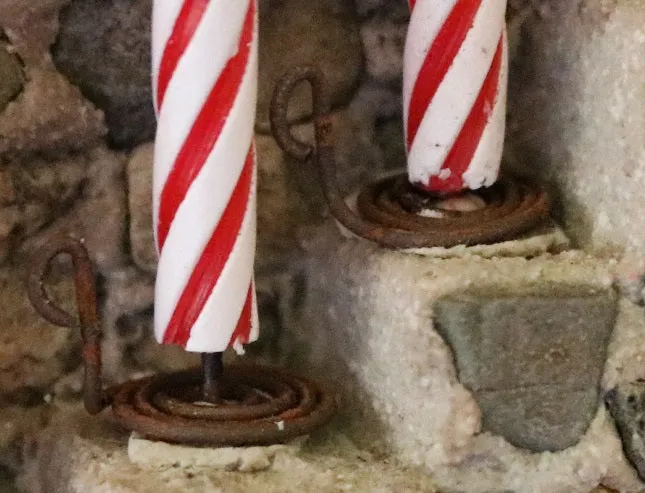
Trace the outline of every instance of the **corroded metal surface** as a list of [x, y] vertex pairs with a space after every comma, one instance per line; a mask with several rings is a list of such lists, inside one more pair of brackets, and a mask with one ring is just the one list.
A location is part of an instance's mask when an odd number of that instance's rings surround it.
[[[487, 205], [482, 209], [468, 212], [434, 210], [435, 214], [424, 214], [409, 207], [411, 203], [425, 203], [437, 198], [411, 187], [404, 176], [384, 180], [369, 185], [359, 194], [358, 211], [351, 210], [346, 201], [346, 194], [341, 191], [337, 181], [330, 107], [323, 74], [314, 67], [296, 67], [287, 73], [277, 85], [271, 107], [271, 119], [273, 135], [281, 148], [290, 156], [301, 161], [311, 158], [316, 163], [323, 192], [332, 213], [339, 222], [355, 234], [389, 248], [400, 249], [435, 247], [450, 247], [462, 244], [468, 245], [490, 243], [511, 239], [535, 227], [549, 216], [549, 205], [545, 192], [533, 185], [507, 177], [502, 179], [492, 187], [472, 192], [479, 195]], [[291, 134], [286, 116], [289, 99], [295, 87], [303, 82], [309, 82], [313, 92], [316, 145], [312, 146], [295, 139]]]
[[[335, 398], [310, 381], [280, 370], [254, 366], [231, 366], [223, 369], [218, 355], [203, 355], [203, 368], [135, 380], [105, 389], [103, 384], [101, 370], [101, 345], [102, 334], [96, 303], [97, 299], [91, 262], [87, 251], [81, 242], [72, 238], [63, 238], [50, 243], [40, 254], [28, 281], [28, 293], [33, 306], [46, 319], [56, 325], [80, 328], [83, 338], [83, 355], [85, 367], [84, 396], [86, 410], [93, 415], [110, 406], [117, 420], [126, 428], [151, 439], [195, 445], [227, 446], [263, 445], [284, 442], [313, 431], [330, 420], [336, 409]], [[78, 318], [58, 307], [49, 296], [45, 287], [45, 279], [51, 261], [60, 254], [70, 254], [74, 266], [78, 313]]]

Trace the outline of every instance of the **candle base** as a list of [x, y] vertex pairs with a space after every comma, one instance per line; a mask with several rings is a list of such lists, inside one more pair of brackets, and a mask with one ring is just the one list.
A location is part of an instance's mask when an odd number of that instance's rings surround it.
[[[378, 242], [385, 246], [401, 249], [435, 247], [451, 247], [459, 245], [489, 244], [514, 239], [537, 226], [549, 217], [548, 201], [545, 193], [538, 188], [520, 180], [504, 177], [491, 187], [448, 196], [439, 196], [420, 190], [409, 183], [405, 174], [366, 185], [357, 197], [357, 216], [372, 228], [380, 228], [382, 239], [350, 229], [361, 236]], [[343, 223], [342, 217], [336, 217]]]
[[[255, 366], [229, 366], [224, 373], [220, 353], [203, 354], [201, 368], [129, 381], [107, 389], [103, 387], [101, 365], [101, 346], [102, 332], [98, 316], [96, 290], [89, 255], [82, 242], [71, 238], [62, 238], [46, 246], [39, 256], [28, 281], [28, 295], [35, 309], [47, 320], [54, 324], [70, 327], [80, 327], [83, 338], [83, 356], [85, 368], [84, 397], [86, 411], [95, 415], [107, 407], [111, 407], [116, 420], [125, 428], [148, 439], [196, 446], [237, 447], [283, 443], [308, 434], [327, 423], [334, 414], [336, 407], [333, 395], [323, 390], [313, 382], [277, 369]], [[52, 260], [64, 253], [71, 255], [75, 272], [78, 318], [58, 307], [46, 293], [45, 278]]]
[[[504, 177], [491, 187], [469, 192], [468, 197], [461, 195], [460, 200], [430, 194], [411, 185], [403, 175], [367, 185], [358, 197], [357, 213], [349, 207], [337, 182], [331, 111], [322, 72], [313, 67], [295, 67], [277, 85], [271, 107], [272, 134], [284, 152], [299, 160], [313, 159], [319, 174], [324, 195], [334, 217], [353, 234], [392, 249], [414, 249], [495, 243], [512, 239], [534, 228], [550, 216], [547, 194], [539, 187], [520, 180]], [[305, 81], [310, 82], [313, 93], [316, 146], [310, 146], [292, 137], [286, 116], [290, 96], [297, 85]]]

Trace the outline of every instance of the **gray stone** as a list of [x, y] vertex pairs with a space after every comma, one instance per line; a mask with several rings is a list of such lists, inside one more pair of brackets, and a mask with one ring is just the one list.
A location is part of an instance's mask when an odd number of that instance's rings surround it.
[[62, 12], [59, 38], [51, 53], [57, 68], [69, 78], [71, 82], [79, 87], [85, 96], [105, 112], [105, 118], [109, 131], [109, 139], [115, 146], [129, 148], [154, 136], [156, 126], [152, 100], [152, 93], [150, 77], [150, 63], [151, 0], [75, 0]]
[[130, 220], [129, 225], [130, 244], [134, 263], [145, 272], [152, 274], [156, 273], [157, 254], [154, 242], [154, 236], [152, 212], [152, 192], [153, 158], [154, 144], [144, 144], [135, 150], [130, 159], [127, 166], [128, 198]]
[[0, 42], [0, 112], [2, 112], [11, 101], [21, 92], [25, 82], [22, 65], [18, 57], [9, 51], [9, 47], [6, 43]]
[[623, 443], [624, 450], [628, 458], [637, 471], [640, 478], [645, 480], [645, 379], [616, 386], [605, 395], [607, 405], [615, 422]]
[[474, 393], [482, 413], [482, 429], [503, 437], [510, 443], [517, 447], [534, 451], [552, 451], [563, 450], [577, 444], [589, 427], [596, 413], [599, 402], [598, 389], [593, 387], [586, 390], [575, 390], [562, 385], [546, 385], [512, 390], [490, 391], [481, 391]]
[[616, 314], [616, 298], [613, 290], [596, 292], [586, 287], [550, 286], [542, 293], [516, 293], [497, 296], [493, 293], [453, 295], [438, 301], [434, 307], [436, 328], [454, 350], [460, 381], [474, 393], [483, 412], [485, 429], [501, 435], [515, 445], [536, 451], [561, 450], [575, 444], [590, 424], [597, 408], [598, 390]]
[[[363, 60], [357, 19], [352, 3], [345, 0], [320, 0], [304, 3], [300, 0], [270, 0], [260, 4], [259, 82], [257, 129], [264, 133], [269, 133], [269, 106], [276, 82], [291, 67], [306, 64], [316, 64], [325, 74], [332, 105], [337, 108], [350, 100], [362, 71]], [[311, 116], [310, 89], [304, 85], [295, 92], [288, 116], [293, 121]]]

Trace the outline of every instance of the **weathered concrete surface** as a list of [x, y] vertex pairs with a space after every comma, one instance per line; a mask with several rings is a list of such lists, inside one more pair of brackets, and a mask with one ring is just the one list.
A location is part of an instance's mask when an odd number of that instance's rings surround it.
[[[556, 255], [543, 254], [533, 258], [513, 257], [485, 258], [465, 252], [461, 257], [440, 259], [383, 250], [363, 241], [342, 239], [333, 225], [329, 224], [306, 242], [308, 261], [302, 276], [300, 315], [289, 320], [288, 332], [296, 334], [293, 358], [329, 381], [343, 394], [351, 437], [378, 449], [379, 445], [404, 461], [427, 466], [445, 490], [472, 493], [511, 491], [518, 493], [586, 493], [601, 483], [634, 493], [644, 488], [622, 454], [621, 444], [609, 416], [597, 405], [594, 410], [595, 419], [578, 444], [560, 453], [532, 453], [516, 448], [498, 434], [480, 433], [483, 423], [480, 408], [472, 393], [459, 382], [451, 350], [434, 328], [435, 304], [441, 298], [477, 288], [481, 292], [547, 292], [555, 286], [572, 288], [576, 292], [608, 292], [614, 282], [613, 263], [574, 250]], [[622, 300], [604, 371], [613, 377], [603, 377], [603, 390], [610, 381], [622, 380], [628, 375], [645, 373], [643, 365], [636, 363], [644, 351], [630, 343], [631, 354], [623, 349], [625, 340], [645, 332], [639, 307]], [[578, 389], [570, 389], [570, 395], [561, 395], [574, 403], [581, 398]], [[498, 356], [501, 362], [513, 352], [500, 350]], [[542, 345], [538, 358], [550, 351]], [[558, 310], [550, 315], [557, 320]]]
[[106, 417], [90, 417], [76, 413], [63, 420], [41, 437], [37, 451], [20, 480], [20, 485], [30, 493], [201, 493], [207, 492], [238, 493], [260, 492], [265, 493], [336, 493], [346, 491], [384, 493], [431, 493], [436, 492], [428, 475], [417, 468], [398, 467], [395, 462], [379, 459], [357, 448], [334, 427], [311, 439], [298, 454], [285, 450], [277, 452], [267, 470], [254, 473], [232, 472], [200, 467], [169, 467], [158, 469], [144, 469], [131, 463], [128, 458], [126, 448], [128, 434], [119, 428]]
[[645, 147], [642, 130], [645, 125], [645, 59], [645, 0], [589, 0], [578, 2], [555, 0], [520, 0], [512, 3], [520, 14], [511, 22], [513, 52], [509, 92], [509, 112], [506, 156], [508, 164], [534, 176], [538, 175], [557, 189], [562, 215], [569, 232], [580, 245], [600, 250], [619, 250], [642, 258], [645, 244], [645, 230], [642, 211], [645, 206], [642, 191], [645, 186]]
[[505, 437], [511, 444], [534, 451], [561, 450], [576, 444], [591, 423], [599, 403], [598, 392], [616, 312], [616, 297], [613, 290], [596, 291], [585, 286], [549, 286], [544, 292], [516, 291], [512, 293], [467, 291], [439, 299], [434, 307], [436, 329], [450, 345], [454, 353], [460, 382], [473, 392], [483, 414], [483, 429]]
[[308, 437], [301, 438], [288, 444], [280, 444], [268, 446], [239, 447], [201, 448], [148, 440], [133, 432], [129, 438], [127, 447], [128, 457], [131, 462], [145, 469], [161, 470], [179, 467], [183, 469], [203, 469], [248, 472], [257, 472], [266, 470], [270, 468], [278, 455], [283, 454], [298, 455]]

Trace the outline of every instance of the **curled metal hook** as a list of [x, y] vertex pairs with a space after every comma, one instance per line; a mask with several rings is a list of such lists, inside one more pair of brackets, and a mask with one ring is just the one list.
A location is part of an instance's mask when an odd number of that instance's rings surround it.
[[[317, 165], [324, 196], [333, 215], [345, 226], [356, 234], [390, 247], [397, 247], [398, 242], [388, 236], [385, 230], [380, 226], [368, 223], [350, 209], [345, 202], [344, 195], [340, 190], [337, 181], [331, 110], [324, 76], [321, 70], [311, 65], [291, 68], [277, 83], [270, 108], [270, 117], [272, 132], [278, 144], [286, 154], [298, 160], [314, 159]], [[309, 82], [312, 90], [314, 123], [315, 129], [315, 147], [300, 141], [292, 135], [287, 117], [288, 103], [295, 88], [302, 82]]]
[[[281, 148], [289, 155], [297, 160], [304, 161], [312, 157], [316, 151], [320, 152], [327, 147], [333, 149], [331, 114], [329, 97], [326, 91], [326, 83], [322, 71], [312, 65], [292, 68], [282, 77], [276, 86], [270, 108], [270, 120], [273, 135]], [[316, 148], [293, 137], [290, 128], [287, 115], [289, 101], [295, 88], [302, 82], [309, 82], [312, 89], [314, 124], [315, 128]]]
[[[103, 388], [101, 368], [101, 344], [102, 333], [97, 308], [97, 300], [91, 261], [82, 241], [67, 237], [51, 241], [41, 252], [28, 279], [28, 292], [31, 303], [45, 319], [57, 325], [81, 329], [83, 340], [83, 356], [85, 369], [84, 400], [86, 410], [93, 415], [110, 406], [117, 421], [125, 428], [152, 439], [203, 446], [234, 446], [267, 445], [284, 442], [309, 433], [327, 423], [336, 411], [335, 396], [308, 380], [272, 369], [248, 366], [229, 366], [221, 380], [222, 404], [204, 406], [201, 388], [203, 373], [201, 368], [129, 381], [107, 389]], [[64, 254], [71, 256], [74, 268], [78, 318], [56, 305], [47, 292], [45, 282], [50, 265], [55, 258]]]
[[[387, 209], [395, 209], [385, 214], [386, 218], [377, 209], [378, 203], [383, 201], [381, 192], [388, 196], [395, 195], [401, 187], [390, 188], [393, 184], [389, 179], [369, 186], [359, 195], [358, 206], [359, 214], [349, 207], [338, 184], [332, 130], [332, 121], [329, 99], [323, 74], [316, 67], [306, 66], [293, 68], [285, 74], [276, 87], [270, 110], [272, 132], [279, 146], [290, 156], [301, 161], [312, 159], [317, 167], [324, 196], [332, 214], [341, 224], [356, 235], [375, 242], [383, 247], [395, 249], [414, 249], [440, 246], [450, 247], [462, 244], [490, 243], [510, 238], [531, 229], [548, 216], [548, 199], [542, 190], [529, 188], [526, 184], [508, 178], [499, 181], [494, 192], [502, 197], [502, 204], [491, 204], [481, 211], [456, 215], [448, 213], [443, 217], [424, 218], [412, 212], [400, 209], [399, 197], [384, 205]], [[287, 118], [288, 102], [296, 86], [305, 81], [311, 83], [316, 147], [305, 144], [292, 136]], [[413, 194], [422, 192], [411, 190]]]
[[[71, 328], [80, 328], [83, 341], [82, 355], [84, 363], [84, 402], [86, 410], [91, 414], [96, 414], [109, 405], [109, 399], [103, 388], [101, 358], [101, 348], [102, 332], [97, 307], [97, 300], [94, 276], [91, 262], [87, 250], [81, 241], [70, 237], [61, 237], [50, 242], [39, 252], [33, 269], [28, 278], [27, 285], [28, 296], [32, 305], [41, 316], [53, 324]], [[57, 305], [48, 294], [45, 281], [50, 265], [55, 258], [64, 254], [71, 256], [74, 270], [74, 281], [78, 318]]]

